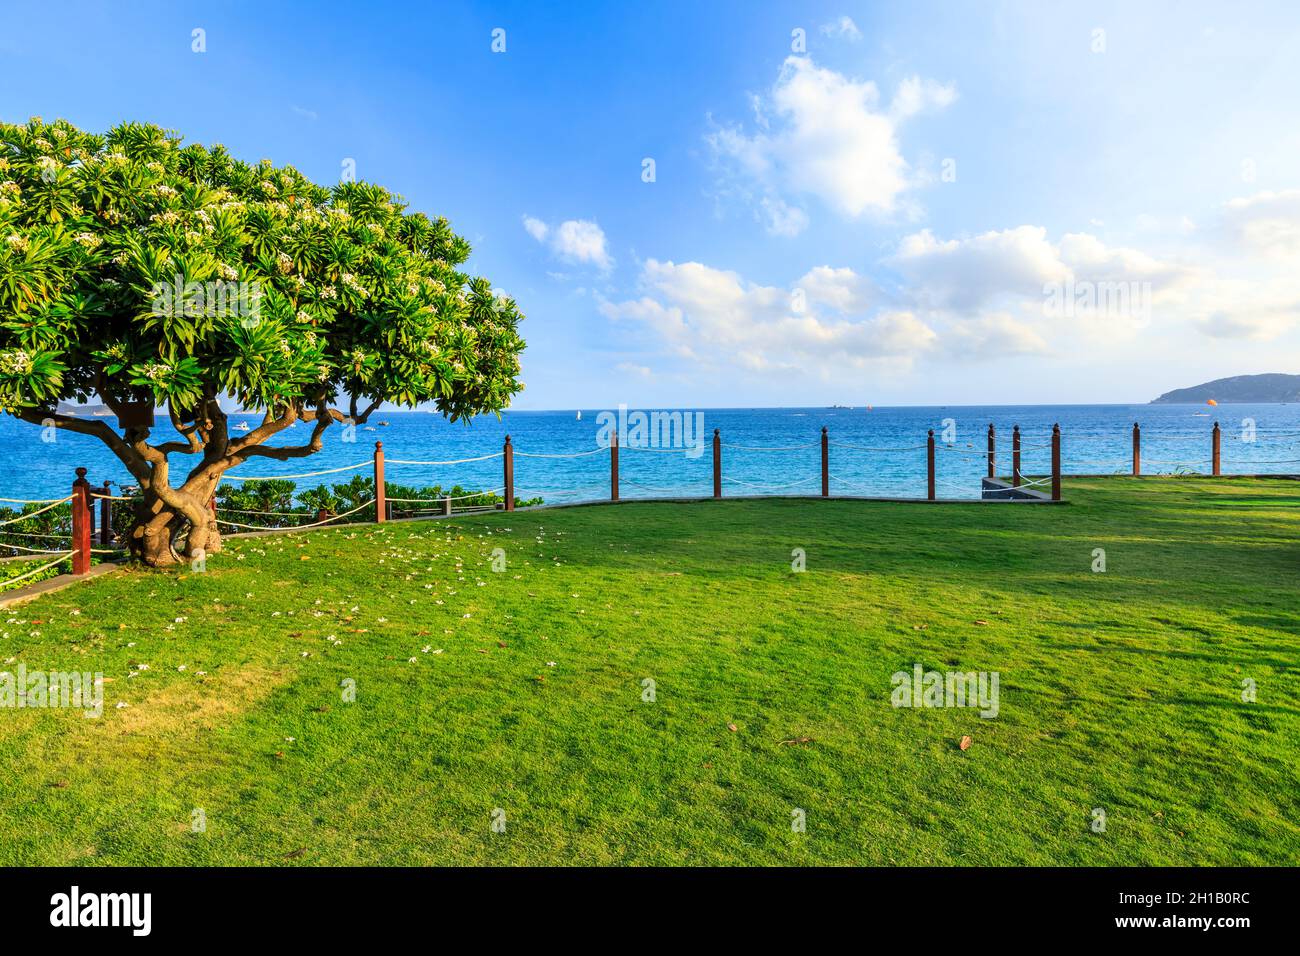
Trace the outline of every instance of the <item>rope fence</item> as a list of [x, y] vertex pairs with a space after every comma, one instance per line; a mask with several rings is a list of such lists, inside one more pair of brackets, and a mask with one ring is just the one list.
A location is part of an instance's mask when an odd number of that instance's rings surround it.
[[[401, 514], [447, 516], [493, 510], [515, 511], [518, 491], [588, 501], [619, 501], [622, 484], [656, 496], [709, 497], [707, 479], [696, 478], [665, 485], [620, 475], [620, 451], [704, 456], [704, 445], [661, 448], [635, 444], [620, 447], [619, 435], [613, 432], [608, 445], [571, 452], [516, 452], [508, 435], [500, 452], [448, 460], [385, 459], [382, 442], [376, 442], [372, 457], [351, 464], [288, 475], [225, 474], [220, 481], [251, 483], [311, 478], [373, 469], [373, 497], [358, 501], [357, 489], [368, 490], [367, 484], [335, 485], [335, 494], [356, 505], [337, 514], [324, 507], [299, 511], [218, 506], [215, 496], [209, 503], [216, 524], [248, 531], [309, 529], [334, 524], [374, 508], [365, 520], [383, 523], [393, 518], [395, 505]], [[830, 498], [833, 481], [841, 494], [859, 492], [858, 497], [880, 496], [880, 484], [870, 487], [830, 471], [831, 448], [852, 456], [884, 456], [924, 452], [927, 500], [938, 501], [937, 488], [958, 489], [968, 497], [972, 489], [968, 465], [954, 473], [938, 469], [938, 459], [985, 459], [977, 493], [982, 500], [1061, 500], [1062, 439], [1059, 425], [1054, 425], [1047, 441], [1025, 441], [1018, 425], [1012, 430], [1010, 479], [999, 477], [996, 427], [988, 425], [986, 449], [937, 440], [932, 428], [923, 443], [879, 446], [832, 440], [824, 427], [817, 443], [766, 446], [723, 442], [718, 428], [712, 435], [712, 498], [722, 498], [724, 487], [731, 486], [744, 495], [818, 496], [809, 486], [820, 480], [820, 498]], [[142, 494], [111, 495], [108, 481], [101, 487], [91, 487], [84, 468], [78, 468], [70, 496], [44, 499], [0, 498], [0, 503], [39, 508], [0, 520], [0, 548], [35, 556], [55, 555], [55, 560], [0, 583], [3, 588], [71, 559], [73, 575], [88, 573], [92, 555], [120, 553], [111, 534], [112, 503], [143, 501]], [[491, 490], [452, 494], [435, 487], [427, 497], [388, 497], [385, 465], [421, 468], [442, 468], [493, 461], [501, 459], [501, 484]], [[1133, 424], [1131, 457], [1104, 458], [1074, 462], [1072, 475], [1093, 467], [1141, 477], [1146, 466], [1222, 477], [1222, 431], [1215, 421], [1206, 458], [1194, 461], [1143, 457], [1140, 424]], [[584, 459], [603, 454], [609, 458], [609, 482], [558, 488], [515, 487], [515, 458], [546, 460]], [[820, 474], [792, 475], [790, 481], [757, 481], [722, 473], [724, 452], [749, 456], [807, 451], [820, 447]], [[1022, 469], [1022, 453], [1050, 453], [1050, 472], [1030, 477]], [[1242, 460], [1245, 465], [1300, 465], [1300, 458]], [[91, 547], [95, 528], [93, 501], [100, 501], [100, 548]], [[17, 525], [44, 516], [43, 530], [23, 530]], [[1269, 433], [1267, 438], [1294, 438], [1300, 443], [1300, 431]], [[271, 525], [234, 520], [229, 516], [274, 519]], [[70, 515], [52, 516], [52, 511], [70, 504]], [[292, 507], [292, 497], [278, 488], [275, 492]], [[31, 544], [8, 541], [12, 537], [33, 539]], [[287, 524], [288, 519], [312, 519], [303, 524]], [[868, 471], [868, 483], [883, 473]]]

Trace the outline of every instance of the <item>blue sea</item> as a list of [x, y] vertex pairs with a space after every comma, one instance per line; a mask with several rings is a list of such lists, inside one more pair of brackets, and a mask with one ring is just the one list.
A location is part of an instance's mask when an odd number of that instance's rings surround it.
[[[1127, 473], [1131, 466], [1131, 425], [1142, 424], [1143, 473], [1210, 472], [1212, 423], [1221, 422], [1223, 473], [1300, 473], [1300, 404], [1209, 406], [1196, 405], [997, 406], [705, 409], [683, 413], [703, 421], [703, 454], [680, 448], [621, 448], [620, 457], [622, 498], [712, 494], [712, 431], [718, 428], [723, 442], [724, 495], [820, 493], [820, 430], [829, 429], [831, 494], [924, 497], [926, 489], [925, 433], [933, 427], [940, 442], [937, 467], [939, 497], [979, 497], [988, 424], [996, 426], [999, 475], [1010, 472], [1012, 426], [1021, 426], [1023, 474], [1049, 474], [1051, 424], [1061, 423], [1064, 473]], [[369, 476], [374, 441], [383, 440], [389, 482], [493, 491], [503, 486], [501, 458], [446, 465], [399, 463], [459, 460], [498, 453], [508, 433], [515, 451], [515, 494], [553, 502], [602, 498], [609, 494], [609, 454], [597, 444], [603, 409], [514, 412], [454, 424], [431, 412], [378, 412], [367, 426], [356, 428], [349, 441], [337, 425], [327, 430], [323, 451], [307, 458], [281, 462], [254, 458], [230, 473], [245, 476], [289, 476], [361, 464], [356, 470], [295, 479], [300, 488], [345, 481], [355, 474]], [[86, 467], [93, 483], [131, 484], [128, 472], [97, 439], [61, 431], [45, 442], [40, 428], [0, 414], [1, 498], [40, 499], [67, 494], [77, 466]], [[277, 436], [276, 444], [303, 443], [311, 427], [304, 423]], [[189, 456], [173, 455], [173, 472], [183, 476]], [[172, 437], [161, 416], [154, 441]], [[250, 414], [231, 417], [255, 427], [261, 418]]]

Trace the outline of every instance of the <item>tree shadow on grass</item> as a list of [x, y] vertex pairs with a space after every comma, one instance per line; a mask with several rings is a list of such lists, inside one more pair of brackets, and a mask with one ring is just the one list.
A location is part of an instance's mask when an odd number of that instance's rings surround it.
[[1295, 659], [1245, 658], [1238, 656], [1230, 657], [1222, 653], [1209, 653], [1181, 651], [1158, 648], [1135, 647], [1115, 645], [1097, 645], [1053, 644], [1050, 646], [1063, 650], [1078, 650], [1104, 654], [1114, 652], [1154, 657], [1164, 657], [1185, 660], [1197, 660], [1220, 664], [1259, 665], [1268, 666], [1284, 670], [1296, 668]]

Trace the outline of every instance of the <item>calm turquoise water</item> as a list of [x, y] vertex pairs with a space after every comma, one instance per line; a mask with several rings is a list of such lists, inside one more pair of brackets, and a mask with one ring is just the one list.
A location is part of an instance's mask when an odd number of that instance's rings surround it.
[[[1049, 472], [1051, 425], [1062, 424], [1064, 472], [1101, 473], [1129, 471], [1132, 422], [1142, 422], [1144, 472], [1209, 471], [1212, 422], [1222, 422], [1224, 473], [1300, 473], [1300, 405], [1156, 406], [1152, 405], [860, 408], [702, 409], [706, 448], [700, 457], [626, 448], [621, 451], [622, 497], [711, 494], [711, 435], [719, 428], [724, 444], [724, 494], [819, 493], [820, 428], [827, 426], [832, 443], [899, 450], [878, 453], [831, 445], [831, 493], [923, 497], [925, 493], [925, 437], [929, 427], [941, 436], [945, 419], [952, 419], [956, 440], [939, 451], [937, 470], [941, 497], [978, 496], [987, 426], [992, 421], [998, 433], [999, 474], [1009, 472], [1012, 425], [1020, 424], [1024, 443], [1022, 471], [1030, 476]], [[477, 490], [502, 487], [501, 459], [446, 466], [400, 465], [393, 460], [451, 460], [499, 452], [508, 432], [515, 448], [516, 494], [556, 501], [608, 496], [609, 464], [607, 451], [574, 458], [526, 457], [590, 452], [597, 448], [597, 409], [584, 409], [580, 421], [573, 411], [506, 413], [501, 421], [485, 416], [468, 425], [452, 424], [432, 413], [392, 412], [375, 416], [391, 425], [356, 429], [353, 442], [344, 441], [340, 428], [329, 429], [321, 453], [286, 463], [254, 459], [231, 473], [274, 476], [313, 472], [369, 460], [375, 440], [383, 440], [389, 480], [411, 485], [460, 485]], [[0, 498], [48, 498], [67, 493], [77, 466], [87, 467], [92, 482], [130, 483], [130, 475], [98, 440], [61, 431], [53, 442], [42, 442], [40, 428], [0, 415], [0, 447], [3, 451]], [[297, 480], [300, 487], [347, 480], [353, 472]], [[305, 440], [309, 426], [301, 425], [279, 436], [280, 445]], [[732, 446], [804, 447], [774, 452], [751, 451]], [[1244, 419], [1255, 420], [1256, 441], [1243, 432]], [[172, 456], [179, 474], [187, 456]], [[241, 416], [255, 427], [257, 417]]]

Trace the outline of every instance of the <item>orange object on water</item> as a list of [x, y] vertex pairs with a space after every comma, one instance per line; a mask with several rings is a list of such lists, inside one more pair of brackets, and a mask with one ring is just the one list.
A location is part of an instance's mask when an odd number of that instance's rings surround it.
[[1217, 403], [1218, 404], [1216, 400], [1211, 398], [1207, 400], [1207, 404], [1213, 406], [1217, 406]]

